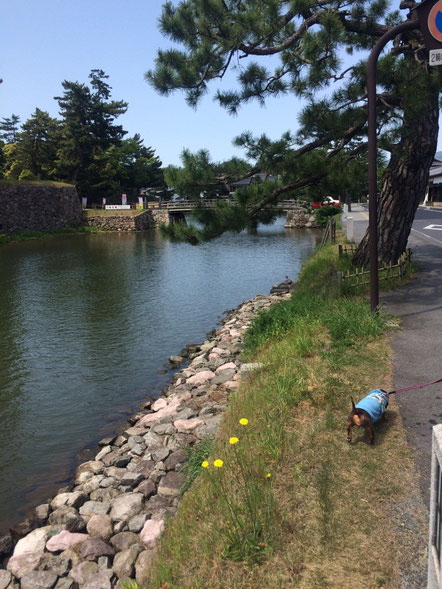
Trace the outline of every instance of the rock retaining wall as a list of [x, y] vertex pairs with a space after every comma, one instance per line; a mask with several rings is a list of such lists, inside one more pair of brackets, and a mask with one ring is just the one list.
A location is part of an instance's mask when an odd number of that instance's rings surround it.
[[169, 224], [169, 215], [167, 211], [159, 210], [145, 210], [136, 215], [120, 215], [117, 213], [111, 216], [101, 214], [98, 209], [96, 214], [85, 216], [83, 222], [85, 225], [98, 228], [102, 230], [117, 231], [131, 231], [144, 230], [158, 227], [162, 223]]
[[181, 496], [180, 489], [185, 477], [180, 471], [188, 456], [184, 448], [190, 447], [206, 436], [214, 437], [227, 407], [229, 395], [239, 386], [241, 378], [257, 366], [239, 363], [239, 356], [245, 332], [256, 313], [291, 295], [259, 295], [228, 314], [221, 328], [200, 346], [190, 346], [178, 356], [170, 356], [171, 364], [183, 361], [185, 355], [190, 353], [190, 364], [174, 375], [174, 380], [159, 399], [146, 399], [140, 412], [128, 422], [132, 425], [121, 435], [104, 439], [100, 443], [101, 449], [93, 460], [81, 464], [76, 471], [74, 484], [62, 489], [53, 499], [35, 508], [35, 518], [22, 524], [21, 532], [26, 534], [14, 546], [11, 535], [0, 537], [0, 554], [12, 554], [5, 569], [0, 570], [0, 589], [25, 589], [37, 587], [44, 589], [101, 589], [122, 588], [121, 581], [135, 578], [142, 585], [148, 579], [157, 541], [164, 529], [166, 517], [175, 515]]
[[79, 225], [81, 221], [82, 214], [81, 203], [74, 186], [62, 185], [61, 186], [20, 183], [2, 183], [0, 185], [0, 233], [11, 234], [26, 230], [35, 231], [49, 231]]
[[285, 225], [286, 228], [317, 228], [316, 219], [315, 215], [308, 212], [304, 209], [299, 209], [299, 210], [287, 212], [287, 215]]

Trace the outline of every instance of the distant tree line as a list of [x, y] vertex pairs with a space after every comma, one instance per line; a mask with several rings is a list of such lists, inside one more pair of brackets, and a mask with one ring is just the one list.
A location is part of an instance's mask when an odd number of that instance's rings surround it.
[[128, 105], [124, 100], [111, 100], [111, 88], [107, 82], [108, 77], [102, 70], [93, 69], [89, 76], [89, 84], [66, 81], [62, 83], [63, 93], [55, 98], [60, 108], [60, 118], [54, 118], [38, 107], [28, 120], [20, 126], [20, 117], [14, 114], [0, 120], [0, 177], [11, 180], [49, 180], [67, 182], [75, 185], [80, 197], [87, 197], [90, 202], [101, 202], [102, 197], [106, 197], [110, 203], [125, 193], [129, 200], [135, 200], [142, 188], [150, 188], [157, 197], [169, 198], [170, 194], [163, 174], [162, 163], [153, 148], [145, 146], [139, 134], [126, 138], [127, 133], [121, 125], [116, 124], [116, 119], [127, 111]]

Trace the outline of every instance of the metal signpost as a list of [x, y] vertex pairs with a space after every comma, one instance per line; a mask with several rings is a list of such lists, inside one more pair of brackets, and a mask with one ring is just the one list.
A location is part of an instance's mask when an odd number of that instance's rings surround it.
[[376, 67], [379, 56], [386, 43], [395, 38], [398, 34], [420, 28], [423, 35], [426, 49], [430, 51], [429, 65], [442, 65], [442, 0], [425, 0], [416, 7], [417, 18], [406, 21], [394, 27], [382, 36], [375, 45], [369, 57], [367, 75], [368, 111], [368, 164], [369, 206], [369, 248], [370, 270], [370, 303], [372, 312], [377, 311], [379, 303], [378, 262], [377, 192], [377, 147], [376, 124]]

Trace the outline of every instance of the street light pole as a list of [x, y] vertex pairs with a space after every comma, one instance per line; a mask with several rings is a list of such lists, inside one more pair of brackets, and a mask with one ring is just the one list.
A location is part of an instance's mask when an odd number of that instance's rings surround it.
[[369, 249], [370, 271], [370, 303], [372, 312], [377, 311], [379, 303], [378, 262], [378, 238], [377, 205], [377, 162], [376, 107], [376, 80], [377, 62], [380, 54], [387, 42], [391, 40], [399, 34], [403, 32], [419, 28], [419, 22], [416, 18], [404, 22], [392, 28], [379, 39], [370, 54], [368, 62], [367, 77], [368, 111], [368, 173], [369, 203]]

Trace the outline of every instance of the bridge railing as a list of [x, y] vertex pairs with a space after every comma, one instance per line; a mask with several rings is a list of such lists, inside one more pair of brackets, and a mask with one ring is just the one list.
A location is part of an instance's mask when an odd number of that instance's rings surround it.
[[[191, 200], [169, 201], [158, 202], [156, 201], [147, 202], [147, 208], [152, 209], [175, 210], [180, 211], [187, 210], [191, 210], [199, 207], [212, 209], [216, 207], [218, 203], [225, 202], [232, 204], [236, 201], [233, 199], [207, 199], [209, 200], [195, 201]], [[275, 208], [286, 210], [296, 209], [305, 205], [305, 202], [296, 200], [285, 200], [283, 201], [279, 201], [275, 206]]]

